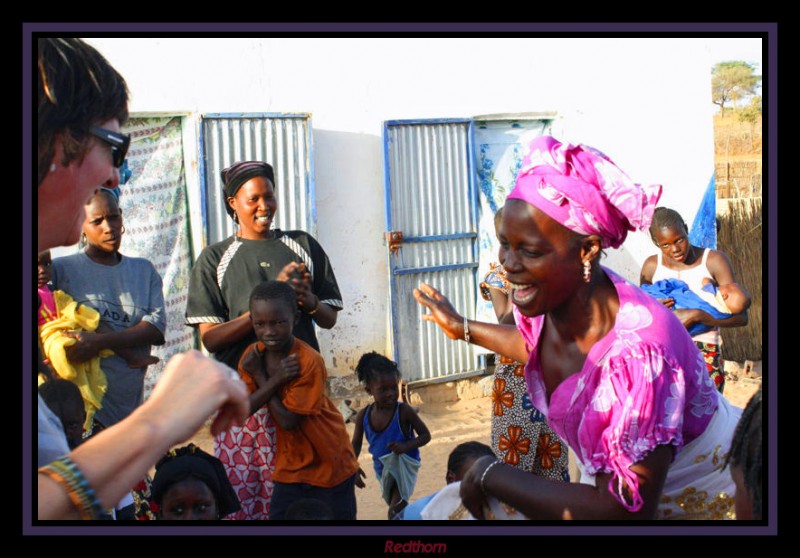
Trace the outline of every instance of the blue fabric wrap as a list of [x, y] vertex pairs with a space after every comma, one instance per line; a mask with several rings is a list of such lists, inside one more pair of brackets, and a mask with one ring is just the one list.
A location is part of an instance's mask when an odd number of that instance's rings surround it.
[[[716, 319], [724, 319], [730, 317], [730, 314], [726, 314], [721, 312], [705, 301], [699, 296], [689, 289], [688, 285], [683, 281], [675, 279], [664, 279], [649, 285], [642, 285], [642, 289], [649, 294], [657, 299], [672, 298], [675, 302], [673, 309], [699, 309], [706, 312]], [[691, 336], [694, 336], [708, 331], [712, 329], [711, 327], [700, 323], [695, 323], [687, 329]]]

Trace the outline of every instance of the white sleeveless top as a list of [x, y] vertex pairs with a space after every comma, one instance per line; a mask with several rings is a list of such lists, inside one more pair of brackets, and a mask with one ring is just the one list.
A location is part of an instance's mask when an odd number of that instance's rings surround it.
[[[707, 267], [707, 260], [709, 251], [706, 247], [703, 251], [700, 263], [693, 268], [681, 270], [673, 270], [663, 265], [662, 256], [662, 252], [657, 252], [657, 266], [652, 278], [652, 283], [665, 279], [677, 279], [685, 282], [694, 293], [702, 293], [702, 279], [707, 278], [713, 280], [713, 276]], [[720, 340], [718, 328], [713, 328], [707, 332], [694, 336], [692, 340], [719, 345]]]

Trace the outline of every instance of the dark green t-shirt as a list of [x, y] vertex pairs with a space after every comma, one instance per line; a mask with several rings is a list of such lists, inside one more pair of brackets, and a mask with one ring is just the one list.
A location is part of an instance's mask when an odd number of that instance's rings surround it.
[[[325, 303], [338, 310], [343, 308], [341, 296], [334, 273], [327, 256], [318, 242], [310, 235], [302, 231], [283, 231], [276, 229], [274, 238], [263, 240], [251, 240], [238, 238], [234, 236], [207, 247], [203, 250], [194, 265], [191, 274], [186, 314], [186, 324], [195, 326], [201, 323], [224, 323], [249, 311], [249, 296], [254, 287], [264, 281], [275, 280], [284, 266], [291, 262], [303, 262], [310, 273], [312, 292], [317, 295], [321, 303]], [[236, 343], [214, 354], [215, 358], [236, 369], [240, 358], [245, 348], [256, 341], [252, 331], [248, 336]], [[318, 351], [319, 347], [314, 328], [312, 317], [301, 311], [301, 317], [293, 333]]]

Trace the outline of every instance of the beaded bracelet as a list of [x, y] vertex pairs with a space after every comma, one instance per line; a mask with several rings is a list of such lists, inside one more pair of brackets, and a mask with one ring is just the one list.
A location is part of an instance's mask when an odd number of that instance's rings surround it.
[[468, 322], [468, 318], [464, 317], [463, 325], [464, 331], [464, 338], [465, 342], [470, 343], [470, 336]]
[[485, 479], [489, 471], [496, 465], [502, 463], [502, 461], [498, 460], [490, 464], [483, 472], [480, 478], [480, 482], [479, 482], [481, 490], [485, 496], [489, 496], [486, 492], [485, 485]]
[[70, 500], [79, 511], [83, 520], [98, 519], [103, 511], [101, 503], [85, 477], [75, 464], [67, 455], [39, 469], [38, 472], [51, 478], [65, 489]]

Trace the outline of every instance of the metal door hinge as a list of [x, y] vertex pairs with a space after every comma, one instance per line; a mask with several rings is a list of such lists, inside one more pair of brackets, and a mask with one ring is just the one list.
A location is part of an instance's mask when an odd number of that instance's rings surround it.
[[385, 233], [386, 242], [390, 252], [394, 253], [398, 251], [400, 246], [403, 242], [403, 233], [400, 231], [391, 231]]

